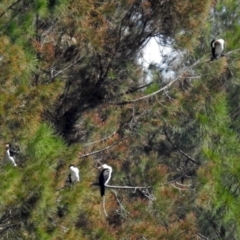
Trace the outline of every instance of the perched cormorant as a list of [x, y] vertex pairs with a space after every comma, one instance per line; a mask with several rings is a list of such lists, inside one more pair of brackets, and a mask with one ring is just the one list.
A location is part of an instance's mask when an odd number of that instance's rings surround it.
[[5, 155], [5, 159], [9, 162], [11, 162], [14, 166], [18, 166], [17, 165], [14, 158], [14, 154], [18, 153], [12, 150], [11, 149], [11, 144], [9, 143], [5, 145], [5, 150], [6, 148]]
[[219, 58], [219, 57], [224, 56], [222, 53], [224, 49], [224, 45], [225, 43], [223, 39], [214, 39], [211, 41], [212, 55], [211, 61], [212, 61]]
[[73, 164], [69, 165], [70, 173], [68, 176], [69, 180], [70, 185], [71, 184], [77, 182], [81, 181], [80, 180], [79, 173], [79, 169], [73, 165], [71, 165]]
[[99, 183], [101, 196], [104, 196], [105, 192], [105, 184], [106, 186], [109, 181], [110, 181], [112, 172], [112, 167], [106, 164], [102, 164], [104, 165], [98, 167], [103, 169], [100, 174], [99, 179]]

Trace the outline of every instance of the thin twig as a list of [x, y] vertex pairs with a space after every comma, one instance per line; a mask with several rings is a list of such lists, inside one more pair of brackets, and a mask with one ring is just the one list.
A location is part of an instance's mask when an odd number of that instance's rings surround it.
[[182, 151], [182, 150], [178, 148], [176, 144], [173, 143], [171, 139], [168, 135], [166, 131], [164, 131], [164, 133], [170, 143], [182, 154], [186, 157], [189, 158], [187, 159], [194, 163], [198, 165], [200, 165], [198, 162], [186, 153]]
[[59, 19], [58, 18], [54, 20], [54, 21], [48, 29], [41, 34], [41, 37], [45, 36], [50, 33], [50, 32], [53, 28], [55, 24], [56, 24]]
[[181, 150], [182, 149], [177, 148], [180, 153], [181, 153], [189, 159], [189, 160], [198, 165], [201, 165], [199, 163], [187, 154]]
[[113, 189], [112, 193], [113, 192], [118, 203], [120, 207], [125, 213], [129, 214], [131, 213], [127, 212], [121, 203], [117, 196], [116, 190], [115, 192]]
[[240, 51], [240, 48], [233, 50], [228, 52], [225, 54], [223, 55], [226, 56], [232, 54], [234, 52]]
[[201, 78], [201, 76], [193, 76], [191, 77], [182, 77], [180, 78], [188, 79], [192, 79]]
[[74, 65], [79, 61], [80, 61], [82, 57], [80, 57], [74, 61], [67, 66], [61, 70], [57, 71], [58, 70], [53, 70], [57, 73], [53, 74], [52, 73], [51, 79], [55, 78], [57, 76], [65, 71]]
[[187, 191], [185, 190], [189, 190], [187, 189], [180, 188], [178, 187], [173, 184], [170, 185], [177, 189], [181, 191], [183, 190]]
[[144, 88], [149, 86], [153, 84], [155, 82], [151, 82], [146, 84], [141, 85], [136, 88], [134, 88], [127, 90], [124, 94], [123, 92], [120, 96], [127, 94], [130, 94]]
[[195, 234], [202, 239], [206, 240], [210, 239], [206, 237], [199, 233]]
[[2, 227], [1, 225], [0, 228], [0, 232], [1, 234], [6, 231], [6, 230], [15, 226], [20, 226], [20, 224], [14, 224], [16, 223], [12, 224], [8, 224]]
[[147, 198], [151, 201], [155, 201], [156, 199], [156, 197], [148, 191], [150, 190], [148, 189], [143, 189], [145, 190], [139, 189], [146, 198]]
[[104, 141], [108, 139], [114, 135], [115, 135], [117, 131], [114, 131], [113, 133], [108, 136], [96, 141], [85, 144], [85, 146], [93, 145], [94, 144], [99, 142]]
[[64, 233], [65, 233], [70, 229], [61, 225], [60, 226]]
[[180, 186], [185, 187], [191, 187], [191, 184], [182, 184], [176, 181], [175, 183]]
[[19, 0], [15, 2], [9, 6], [6, 10], [7, 11], [5, 11], [0, 14], [0, 18], [9, 10], [15, 5], [21, 1], [22, 0]]
[[105, 151], [111, 148], [116, 145], [120, 142], [129, 137], [125, 137], [116, 142], [112, 144], [111, 145], [99, 150], [94, 151], [80, 156], [79, 158], [82, 159], [80, 158], [88, 157], [95, 154]]

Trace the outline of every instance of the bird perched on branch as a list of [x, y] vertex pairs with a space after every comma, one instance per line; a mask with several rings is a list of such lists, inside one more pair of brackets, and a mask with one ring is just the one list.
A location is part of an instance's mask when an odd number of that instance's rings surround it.
[[70, 166], [69, 164], [70, 174], [68, 176], [69, 183], [72, 184], [76, 182], [79, 182], [80, 180], [79, 173], [79, 169], [75, 166], [71, 164]]
[[105, 194], [105, 185], [107, 185], [111, 178], [112, 171], [112, 167], [106, 164], [103, 164], [103, 165], [99, 167], [99, 169], [103, 169], [102, 170], [99, 177], [99, 183], [101, 196], [104, 196]]
[[225, 41], [222, 39], [214, 39], [211, 41], [212, 55], [211, 61], [215, 60], [221, 57], [221, 56], [225, 56], [222, 54], [224, 50]]
[[11, 148], [11, 144], [10, 143], [6, 143], [8, 144], [5, 144], [5, 158], [7, 161], [12, 163], [14, 165], [12, 166], [17, 166], [16, 162], [15, 161], [14, 156], [17, 152], [18, 154], [18, 152], [12, 150]]

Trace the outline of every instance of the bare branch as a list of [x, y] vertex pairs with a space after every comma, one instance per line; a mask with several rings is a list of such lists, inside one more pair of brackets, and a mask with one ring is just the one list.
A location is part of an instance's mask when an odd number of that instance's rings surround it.
[[175, 183], [180, 186], [185, 187], [191, 187], [191, 184], [182, 184], [176, 181]]
[[240, 51], [240, 48], [230, 51], [223, 55], [224, 56], [222, 57], [227, 56], [235, 52], [236, 52]]
[[91, 152], [87, 154], [82, 155], [78, 158], [90, 157], [89, 156], [102, 152], [107, 150], [118, 144], [120, 142], [129, 137], [125, 137], [116, 142], [112, 144], [111, 145], [99, 150], [92, 152]]
[[145, 197], [149, 199], [151, 201], [155, 201], [156, 199], [156, 198], [153, 194], [149, 192], [149, 189], [139, 189]]
[[12, 7], [20, 2], [21, 2], [21, 0], [17, 0], [17, 1], [10, 5], [6, 10], [7, 11], [5, 11], [0, 14], [0, 19], [8, 10], [12, 9]]
[[186, 153], [182, 151], [182, 150], [178, 148], [176, 144], [174, 144], [168, 135], [166, 131], [164, 131], [164, 133], [166, 136], [169, 142], [182, 154], [186, 157], [189, 158], [187, 159], [194, 163], [198, 165], [200, 165], [196, 160], [191, 157]]
[[138, 102], [136, 101], [140, 101], [146, 99], [159, 93], [167, 89], [168, 88], [180, 78], [181, 77], [178, 77], [176, 78], [168, 84], [166, 85], [162, 88], [152, 93], [136, 99], [134, 100], [120, 102], [116, 103], [111, 103], [111, 102], [108, 104], [113, 105], [123, 105]]
[[184, 190], [185, 191], [189, 189], [186, 189], [180, 188], [176, 186], [172, 183], [171, 182], [171, 186], [172, 186], [180, 191]]
[[20, 224], [7, 224], [3, 226], [2, 224], [0, 227], [0, 233], [2, 233], [6, 231], [8, 229], [16, 226], [20, 226]]
[[106, 210], [105, 203], [105, 196], [104, 194], [102, 204], [105, 216], [108, 217]]
[[121, 203], [117, 195], [116, 191], [112, 190], [114, 191], [112, 191], [115, 196], [116, 199], [122, 211], [128, 214], [129, 214], [131, 213], [127, 212]]
[[[181, 75], [176, 78], [167, 84], [162, 88], [152, 93], [136, 99], [134, 100], [125, 101], [116, 103], [110, 103], [108, 104], [115, 105], [123, 105], [133, 103], [146, 99], [155, 95], [166, 90], [177, 81], [182, 78], [184, 74], [194, 67], [200, 64], [201, 63], [208, 62], [211, 60], [206, 60], [203, 58], [201, 58], [193, 64], [185, 69], [181, 74]], [[223, 57], [229, 55], [234, 52], [240, 51], [240, 48], [231, 51], [223, 55]], [[202, 76], [197, 76], [193, 77], [186, 77], [191, 79], [195, 78], [199, 78]]]
[[[53, 69], [53, 67], [52, 67], [48, 70], [46, 71], [51, 72], [51, 79], [55, 78], [57, 76], [65, 71], [80, 61], [82, 57], [80, 57], [74, 61], [67, 66], [61, 70], [58, 71]], [[54, 73], [55, 72], [57, 73]]]
[[206, 60], [202, 58], [203, 59], [200, 59], [190, 66], [185, 69], [181, 74], [181, 75], [176, 78], [167, 84], [162, 88], [152, 93], [136, 99], [134, 100], [126, 101], [115, 103], [110, 103], [108, 104], [115, 105], [123, 105], [131, 103], [135, 103], [135, 102], [143, 100], [153, 96], [168, 89], [168, 88], [181, 78], [183, 78], [183, 75], [191, 69], [201, 63], [208, 62], [210, 61], [208, 60]]
[[177, 148], [180, 153], [181, 153], [189, 159], [189, 160], [198, 165], [201, 165], [199, 163], [187, 154], [181, 150], [182, 149]]
[[201, 76], [194, 76], [190, 77], [183, 77], [186, 79], [192, 79], [201, 78]]
[[113, 133], [108, 136], [96, 141], [85, 144], [85, 146], [93, 145], [94, 144], [99, 142], [104, 141], [108, 139], [114, 135], [115, 135], [117, 131], [114, 131]]
[[139, 87], [132, 89], [129, 90], [125, 93], [128, 94], [129, 94], [144, 88], [153, 84], [153, 82], [149, 82], [151, 83], [144, 84], [139, 86]]
[[64, 226], [60, 225], [60, 227], [63, 231], [65, 233], [70, 229]]
[[143, 236], [140, 237], [136, 240], [144, 239], [142, 240], [146, 240], [148, 239]]
[[125, 189], [134, 189], [136, 191], [138, 189], [148, 189], [152, 187], [145, 187], [131, 186], [121, 186], [109, 185], [105, 185], [105, 187], [110, 188]]
[[135, 92], [139, 90], [144, 88], [153, 84], [153, 82], [151, 82], [149, 83], [140, 85], [139, 87], [133, 88], [128, 90], [124, 93], [123, 93], [118, 96], [122, 96], [126, 94], [130, 94]]
[[[141, 190], [139, 189], [145, 189], [147, 190], [153, 188], [150, 186], [145, 187], [141, 186], [124, 186], [110, 185], [106, 185], [104, 186], [108, 188], [121, 189], [134, 189], [134, 193], [137, 189]], [[177, 183], [177, 180], [181, 178], [183, 176], [181, 176], [176, 179], [172, 180], [162, 184], [160, 184], [160, 186], [164, 186], [169, 184], [172, 185], [173, 183]], [[95, 186], [99, 186], [99, 184], [98, 183], [94, 183], [91, 185]], [[181, 184], [185, 187], [189, 187], [191, 185], [185, 185]], [[151, 199], [152, 200], [156, 197], [152, 196]], [[178, 185], [182, 185], [180, 184], [178, 183]]]
[[55, 19], [49, 28], [42, 33], [41, 36], [42, 37], [48, 35], [56, 24], [59, 19]]
[[206, 237], [199, 233], [196, 234], [198, 238], [199, 237], [201, 239], [207, 240], [210, 239]]

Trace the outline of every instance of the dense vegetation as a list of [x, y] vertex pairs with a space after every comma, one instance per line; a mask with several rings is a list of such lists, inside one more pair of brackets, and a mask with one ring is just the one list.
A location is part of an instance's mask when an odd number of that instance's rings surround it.
[[[239, 117], [240, 75], [239, 40], [240, 2], [236, 0], [221, 1], [205, 0], [114, 0], [110, 1], [74, 0], [1, 0], [0, 5], [0, 128], [1, 152], [4, 156], [4, 143], [10, 142], [19, 153], [16, 157], [17, 167], [2, 161], [0, 167], [1, 180], [0, 191], [0, 239], [170, 239], [240, 239], [240, 172], [239, 153], [240, 136]], [[169, 47], [175, 52], [163, 57], [168, 67], [174, 70], [175, 78], [165, 81], [158, 64], [150, 64], [147, 74], [139, 63], [143, 47], [154, 37], [162, 48]], [[134, 189], [108, 188], [105, 199], [106, 216], [96, 182], [99, 174], [98, 164], [107, 163], [113, 167], [113, 175], [109, 185], [137, 187]], [[209, 42], [218, 36], [226, 40], [226, 56], [212, 62], [209, 61], [211, 52]], [[81, 180], [72, 186], [66, 183], [70, 164], [74, 164], [80, 168]]]

